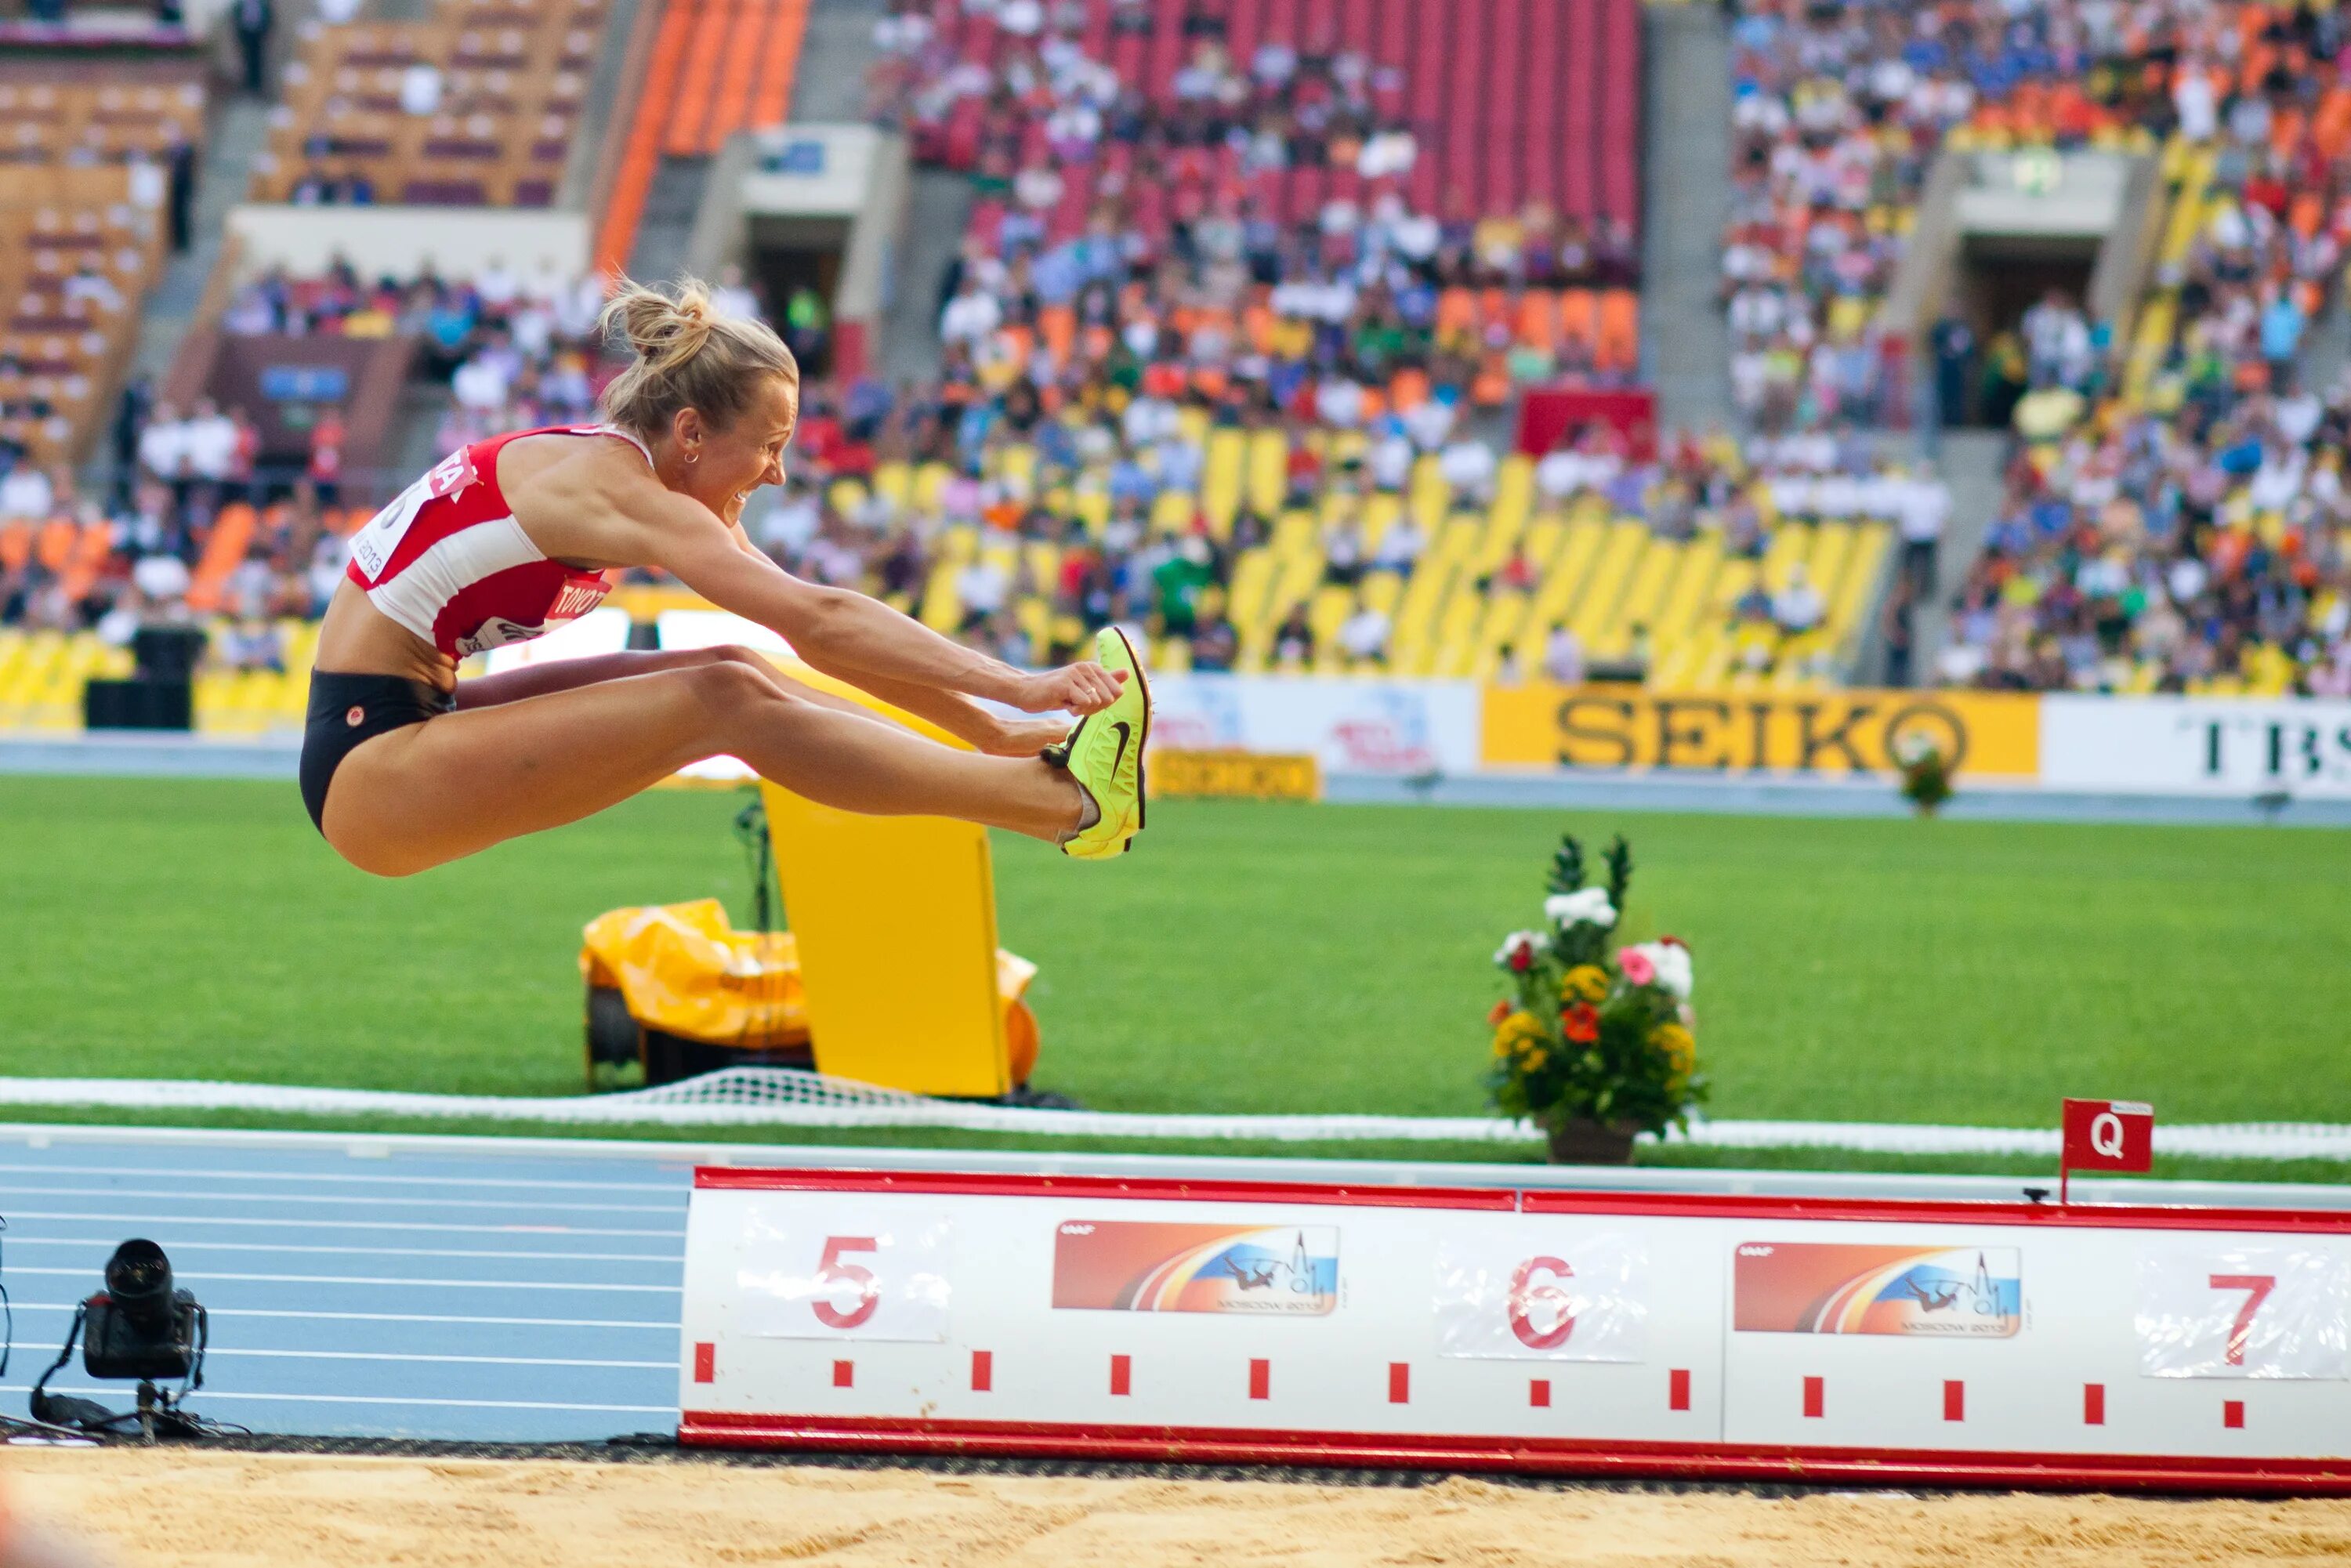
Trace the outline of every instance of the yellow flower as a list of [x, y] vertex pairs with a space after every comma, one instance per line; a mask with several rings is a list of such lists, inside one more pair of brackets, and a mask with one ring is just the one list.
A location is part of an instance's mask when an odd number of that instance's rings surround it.
[[1493, 1043], [1493, 1054], [1499, 1059], [1543, 1044], [1546, 1037], [1541, 1022], [1531, 1012], [1518, 1010], [1510, 1013], [1501, 1020], [1497, 1029]]
[[1696, 1042], [1690, 1030], [1677, 1022], [1667, 1022], [1656, 1027], [1648, 1037], [1650, 1045], [1667, 1057], [1677, 1076], [1686, 1076], [1694, 1065]]
[[1607, 996], [1610, 987], [1609, 976], [1598, 966], [1586, 964], [1574, 967], [1562, 978], [1562, 992], [1573, 999], [1596, 1003]]
[[1529, 1051], [1520, 1061], [1524, 1071], [1531, 1072], [1540, 1071], [1545, 1064], [1548, 1059], [1548, 1052], [1544, 1048], [1538, 1046]]

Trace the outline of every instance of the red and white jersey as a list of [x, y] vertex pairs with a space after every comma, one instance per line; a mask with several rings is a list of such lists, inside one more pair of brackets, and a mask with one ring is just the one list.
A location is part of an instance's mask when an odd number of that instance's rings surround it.
[[543, 555], [516, 521], [497, 483], [497, 458], [505, 444], [527, 435], [601, 436], [627, 440], [653, 461], [642, 440], [612, 426], [580, 426], [514, 432], [468, 445], [444, 458], [352, 536], [348, 578], [365, 591], [375, 608], [453, 659], [537, 637], [598, 607], [610, 588], [604, 573], [577, 570]]

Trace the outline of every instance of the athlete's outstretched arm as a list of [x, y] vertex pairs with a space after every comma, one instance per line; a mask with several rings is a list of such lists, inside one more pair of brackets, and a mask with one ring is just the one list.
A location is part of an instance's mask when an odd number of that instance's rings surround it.
[[[1059, 720], [1008, 720], [954, 691], [852, 670], [795, 645], [794, 653], [811, 668], [857, 686], [885, 702], [939, 726], [986, 754], [1014, 757], [1033, 756], [1062, 738], [1067, 726]], [[771, 566], [775, 563], [747, 537], [738, 521], [729, 530], [738, 550]]]
[[[1083, 716], [1109, 706], [1119, 691], [1119, 678], [1094, 663], [1031, 674], [964, 646], [860, 592], [804, 582], [738, 546], [734, 531], [696, 501], [665, 493], [662, 526], [645, 529], [646, 558], [716, 604], [778, 632], [817, 668], [862, 684], [872, 678], [998, 701], [1034, 714], [1065, 709]], [[875, 695], [894, 701], [890, 693], [875, 688]]]

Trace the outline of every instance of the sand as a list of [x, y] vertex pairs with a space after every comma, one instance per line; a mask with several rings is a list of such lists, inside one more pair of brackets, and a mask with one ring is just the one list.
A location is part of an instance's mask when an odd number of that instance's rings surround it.
[[1674, 1493], [1531, 1490], [1460, 1478], [1408, 1489], [1244, 1481], [965, 1475], [680, 1462], [606, 1464], [17, 1448], [0, 1455], [20, 1509], [92, 1539], [110, 1561], [128, 1565], [511, 1568], [660, 1568], [672, 1564], [1214, 1565], [1547, 1564], [1749, 1568], [1760, 1564], [1989, 1565], [2341, 1564], [2351, 1556], [2351, 1501], [2154, 1501], [2091, 1497], [1823, 1494], [1770, 1500], [1729, 1490]]

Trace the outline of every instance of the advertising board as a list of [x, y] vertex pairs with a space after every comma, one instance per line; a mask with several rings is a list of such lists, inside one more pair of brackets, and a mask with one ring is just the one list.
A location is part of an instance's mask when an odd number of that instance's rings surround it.
[[708, 1445], [1807, 1479], [2351, 1492], [2351, 1215], [2026, 1204], [1862, 1201], [934, 1173], [714, 1168], [699, 1171], [689, 1220], [681, 1360], [682, 1441]]

